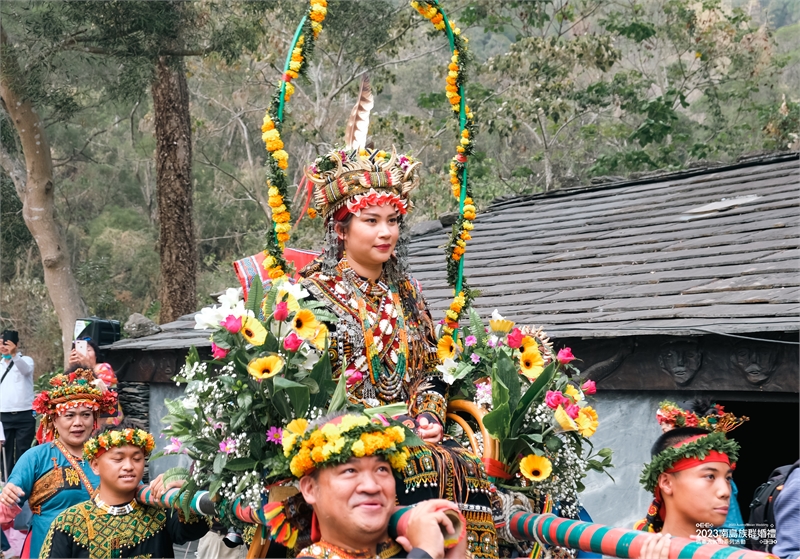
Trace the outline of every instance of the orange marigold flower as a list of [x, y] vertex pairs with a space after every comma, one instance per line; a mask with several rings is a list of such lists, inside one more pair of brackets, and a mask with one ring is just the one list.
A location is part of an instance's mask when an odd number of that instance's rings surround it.
[[451, 62], [448, 66], [448, 69], [452, 71], [457, 71], [459, 70], [459, 66], [456, 64]]
[[313, 219], [317, 217], [317, 210], [313, 208], [308, 208], [307, 213], [310, 218]]
[[277, 236], [278, 241], [283, 242], [285, 242], [289, 240], [290, 236], [288, 233], [278, 233]]

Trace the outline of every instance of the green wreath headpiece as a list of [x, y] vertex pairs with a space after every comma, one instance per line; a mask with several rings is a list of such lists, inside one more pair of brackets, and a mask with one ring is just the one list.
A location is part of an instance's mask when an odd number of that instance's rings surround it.
[[639, 481], [648, 492], [653, 492], [656, 487], [660, 474], [668, 470], [678, 461], [684, 458], [695, 458], [703, 461], [713, 450], [727, 455], [731, 463], [737, 462], [740, 445], [734, 441], [726, 438], [724, 433], [714, 432], [687, 443], [667, 448], [653, 458], [651, 462], [644, 467]]

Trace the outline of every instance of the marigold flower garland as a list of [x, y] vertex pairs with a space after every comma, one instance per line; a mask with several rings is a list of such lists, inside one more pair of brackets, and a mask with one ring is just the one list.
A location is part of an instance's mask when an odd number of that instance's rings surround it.
[[468, 186], [466, 165], [469, 157], [474, 152], [474, 115], [463, 99], [466, 77], [465, 66], [472, 60], [466, 47], [467, 39], [461, 36], [461, 32], [454, 22], [449, 21], [435, 0], [412, 0], [411, 5], [437, 29], [446, 33], [451, 44], [452, 54], [446, 79], [446, 96], [460, 124], [459, 142], [450, 165], [450, 181], [453, 195], [461, 204], [461, 214], [453, 227], [449, 242], [446, 247], [448, 283], [454, 287], [454, 299], [445, 315], [444, 334], [451, 335], [457, 328], [464, 309], [470, 306], [474, 296], [463, 277], [461, 260], [466, 251], [466, 244], [471, 238], [476, 209]]
[[308, 13], [298, 29], [293, 44], [290, 57], [278, 88], [263, 119], [262, 136], [267, 151], [270, 155], [267, 160], [268, 205], [271, 207], [274, 226], [268, 235], [264, 252], [265, 256], [263, 265], [271, 280], [285, 276], [288, 265], [283, 256], [283, 251], [290, 236], [291, 220], [289, 204], [286, 199], [288, 188], [288, 179], [285, 171], [288, 167], [288, 154], [285, 150], [281, 135], [283, 120], [283, 107], [291, 98], [295, 90], [292, 80], [297, 78], [307, 70], [306, 62], [313, 51], [314, 42], [322, 30], [322, 25], [327, 13], [327, 0], [311, 0]]

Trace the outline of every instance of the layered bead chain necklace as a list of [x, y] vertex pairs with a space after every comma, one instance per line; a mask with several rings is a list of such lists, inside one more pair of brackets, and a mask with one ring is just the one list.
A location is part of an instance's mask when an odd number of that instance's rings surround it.
[[106, 513], [112, 516], [122, 516], [131, 513], [136, 508], [137, 504], [135, 499], [129, 503], [121, 506], [110, 505], [101, 500], [99, 496], [95, 496], [94, 501], [95, 505]]
[[[357, 304], [358, 314], [365, 344], [365, 349], [370, 380], [374, 386], [379, 387], [381, 383], [381, 373], [388, 372], [382, 362], [380, 352], [376, 346], [374, 330], [376, 325], [370, 317], [367, 308], [367, 296], [360, 288], [357, 281], [358, 277], [343, 258], [341, 264], [343, 274], [348, 280]], [[398, 333], [399, 345], [397, 352], [397, 362], [393, 376], [401, 381], [405, 375], [408, 356], [408, 343], [402, 303], [396, 286], [389, 283], [388, 288], [397, 318], [396, 329]], [[382, 317], [385, 313], [386, 328], [390, 327], [391, 314], [379, 304], [376, 312], [377, 326], [382, 334], [387, 333], [382, 326]]]

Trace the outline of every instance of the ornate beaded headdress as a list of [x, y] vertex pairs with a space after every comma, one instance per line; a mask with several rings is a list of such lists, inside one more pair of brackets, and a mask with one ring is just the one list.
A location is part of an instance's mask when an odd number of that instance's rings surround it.
[[62, 414], [68, 410], [79, 407], [87, 407], [98, 413], [113, 413], [116, 409], [118, 396], [116, 392], [106, 389], [102, 382], [95, 379], [91, 369], [78, 369], [73, 372], [55, 375], [49, 382], [52, 388], [41, 392], [33, 401], [32, 408], [35, 412], [43, 416], [37, 437], [42, 442], [52, 440], [54, 434], [53, 418]]
[[84, 459], [91, 460], [98, 457], [111, 448], [131, 445], [141, 448], [147, 458], [155, 447], [155, 443], [153, 435], [146, 431], [136, 428], [126, 428], [128, 429], [106, 431], [91, 439], [84, 444]]
[[416, 171], [419, 164], [406, 155], [397, 155], [393, 147], [391, 154], [384, 151], [364, 149], [354, 149], [349, 151], [335, 150], [319, 158], [306, 169], [306, 178], [315, 185], [315, 201], [318, 210], [326, 220], [345, 208], [353, 214], [371, 205], [393, 205], [401, 214], [405, 214], [413, 206], [408, 198], [409, 194], [419, 183], [419, 177]]
[[400, 444], [405, 441], [405, 433], [402, 427], [386, 425], [378, 419], [373, 419], [361, 414], [348, 413], [333, 418], [323, 424], [311, 428], [305, 419], [299, 418], [289, 423], [282, 433], [282, 443], [285, 457], [292, 457], [290, 463], [291, 474], [298, 478], [305, 476], [320, 468], [344, 463], [353, 457], [376, 456], [383, 456], [395, 471], [401, 471], [406, 465], [408, 450]]

